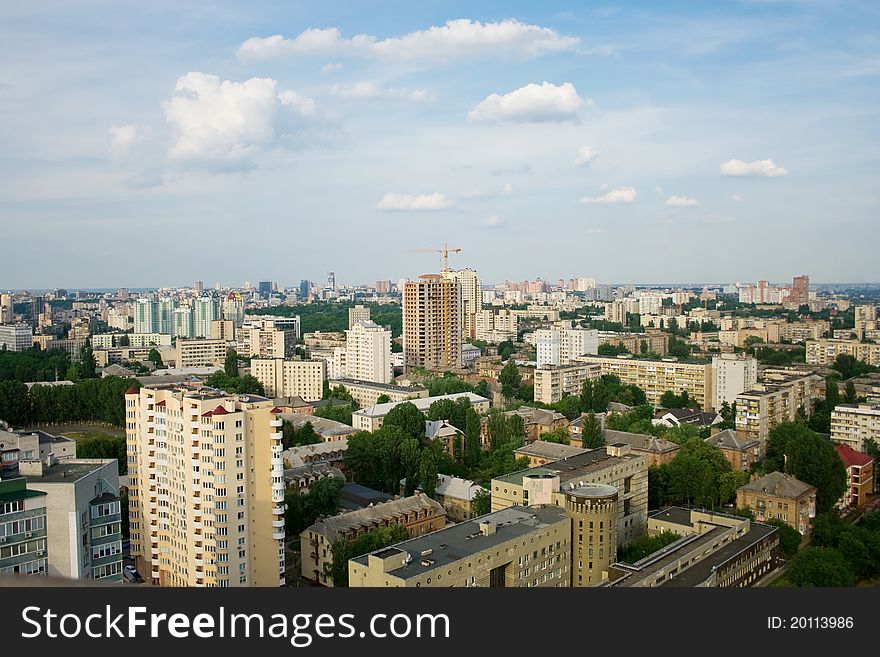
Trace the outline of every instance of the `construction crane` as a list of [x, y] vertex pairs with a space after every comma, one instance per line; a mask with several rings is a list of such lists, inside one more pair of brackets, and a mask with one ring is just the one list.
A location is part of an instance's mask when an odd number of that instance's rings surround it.
[[441, 253], [443, 256], [443, 271], [444, 277], [449, 272], [448, 263], [448, 259], [449, 253], [459, 253], [463, 250], [460, 248], [450, 248], [445, 243], [442, 249], [433, 249], [429, 248], [410, 251], [410, 253]]

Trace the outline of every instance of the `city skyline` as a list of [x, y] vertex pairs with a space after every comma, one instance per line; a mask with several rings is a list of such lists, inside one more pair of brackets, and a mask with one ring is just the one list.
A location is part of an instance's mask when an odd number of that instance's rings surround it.
[[[753, 270], [780, 281], [808, 268], [815, 281], [870, 281], [871, 246], [878, 239], [876, 166], [878, 45], [869, 28], [878, 19], [878, 6], [865, 2], [743, 2], [718, 6], [686, 2], [587, 7], [572, 2], [539, 7], [524, 3], [428, 3], [402, 10], [382, 2], [367, 11], [355, 5], [257, 3], [244, 8], [231, 3], [124, 5], [101, 3], [52, 7], [6, 7], [1, 32], [9, 65], [0, 69], [0, 96], [5, 111], [0, 216], [8, 248], [0, 274], [5, 288], [52, 287], [59, 279], [94, 288], [110, 278], [124, 285], [172, 285], [200, 277], [244, 281], [257, 269], [265, 279], [284, 280], [292, 254], [303, 271], [326, 271], [327, 254], [344, 257], [350, 280], [377, 280], [393, 257], [395, 269], [407, 277], [438, 270], [436, 261], [411, 251], [448, 242], [465, 250], [452, 265], [477, 267], [485, 280], [568, 277], [571, 270], [601, 271], [608, 280], [746, 280]], [[849, 235], [847, 258], [824, 258], [830, 226]], [[649, 253], [676, 253], [659, 264]]]

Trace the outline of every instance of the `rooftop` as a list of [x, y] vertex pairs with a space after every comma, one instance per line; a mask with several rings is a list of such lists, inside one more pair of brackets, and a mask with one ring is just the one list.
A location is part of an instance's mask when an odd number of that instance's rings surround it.
[[560, 485], [577, 478], [635, 458], [644, 458], [637, 455], [627, 455], [616, 457], [608, 455], [606, 447], [586, 451], [580, 454], [546, 464], [542, 466], [522, 470], [497, 478], [498, 481], [521, 486], [524, 475], [547, 474], [555, 474], [560, 476]]
[[99, 470], [109, 463], [114, 463], [116, 459], [77, 459], [66, 461], [60, 461], [50, 466], [43, 466], [42, 475], [27, 475], [28, 483], [73, 483], [82, 479]]
[[779, 472], [773, 472], [766, 475], [740, 487], [738, 490], [753, 492], [763, 492], [770, 493], [776, 496], [791, 499], [796, 499], [811, 491], [816, 492], [814, 487], [790, 475]]
[[855, 451], [853, 448], [846, 444], [838, 444], [834, 446], [839, 456], [847, 468], [854, 466], [863, 466], [873, 462], [874, 458], [868, 454]]
[[[412, 557], [409, 562], [389, 572], [394, 577], [405, 579], [419, 576], [427, 572], [444, 568], [470, 555], [495, 547], [567, 519], [566, 510], [553, 506], [527, 507], [513, 506], [415, 538], [400, 543], [385, 550], [398, 550], [403, 557], [406, 552]], [[485, 522], [495, 523], [495, 531], [485, 536], [480, 529], [480, 524]], [[362, 565], [367, 565], [369, 555], [364, 555], [351, 560]], [[430, 561], [423, 561], [421, 556], [430, 549]], [[393, 556], [394, 552], [385, 552], [385, 556]], [[380, 551], [372, 554], [383, 556]]]
[[515, 454], [522, 456], [545, 458], [555, 461], [582, 454], [589, 451], [585, 449], [548, 441], [538, 440], [514, 450]]
[[357, 510], [326, 518], [315, 523], [307, 530], [322, 533], [332, 542], [348, 532], [362, 528], [370, 529], [387, 521], [396, 522], [408, 514], [419, 511], [433, 511], [436, 516], [445, 516], [445, 511], [440, 504], [422, 493], [417, 493], [412, 496], [373, 505]]
[[386, 390], [400, 393], [424, 391], [426, 388], [420, 385], [404, 386], [374, 382], [345, 377], [345, 378], [330, 379], [328, 382], [331, 387], [335, 385], [349, 385], [366, 387], [375, 389]]
[[488, 403], [490, 400], [470, 392], [463, 392], [446, 395], [414, 399], [403, 402], [391, 402], [373, 405], [355, 412], [356, 415], [376, 418], [385, 416], [396, 406], [401, 403], [413, 403], [422, 413], [427, 412], [432, 403], [436, 401], [445, 399], [456, 400], [460, 398], [466, 398], [470, 401], [472, 405], [478, 403]]
[[668, 440], [651, 435], [606, 429], [603, 434], [607, 444], [622, 443], [629, 445], [634, 450], [655, 453], [667, 453], [676, 451], [680, 449], [679, 445]]
[[740, 437], [735, 430], [727, 429], [712, 435], [704, 441], [722, 449], [742, 451], [756, 447], [760, 445], [760, 441], [744, 437]]

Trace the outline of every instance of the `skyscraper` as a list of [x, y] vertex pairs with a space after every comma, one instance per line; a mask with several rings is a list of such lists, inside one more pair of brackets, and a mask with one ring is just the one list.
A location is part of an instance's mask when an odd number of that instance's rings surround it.
[[309, 298], [311, 283], [307, 280], [301, 280], [299, 287], [299, 298], [302, 300], [306, 300]]
[[176, 305], [174, 298], [167, 297], [159, 300], [157, 307], [157, 333], [172, 335], [174, 326], [173, 323], [173, 315]]
[[476, 271], [472, 269], [464, 269], [460, 270], [448, 270], [444, 273], [444, 277], [458, 282], [460, 288], [461, 310], [463, 337], [472, 339], [476, 337], [476, 315], [482, 308], [482, 295], [481, 282]]
[[261, 297], [267, 298], [271, 295], [272, 291], [272, 281], [260, 281], [258, 284], [258, 292]]
[[218, 298], [207, 296], [203, 296], [195, 300], [193, 324], [195, 337], [210, 337], [210, 332], [211, 322], [220, 318]]
[[405, 369], [417, 367], [433, 370], [450, 370], [461, 366], [462, 325], [461, 288], [457, 280], [446, 279], [440, 274], [421, 275], [416, 281], [406, 281], [403, 290], [403, 317], [404, 363]]
[[328, 271], [327, 288], [330, 290], [336, 292], [336, 283], [335, 272], [331, 271], [329, 273]]
[[137, 299], [135, 306], [134, 319], [134, 333], [158, 333], [158, 303], [154, 299], [146, 298]]

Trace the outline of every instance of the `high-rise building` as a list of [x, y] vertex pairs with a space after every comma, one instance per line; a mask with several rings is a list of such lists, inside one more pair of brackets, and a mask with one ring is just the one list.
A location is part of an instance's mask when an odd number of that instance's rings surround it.
[[46, 493], [29, 488], [25, 476], [0, 479], [0, 537], [2, 544], [0, 551], [0, 576], [17, 574], [28, 575], [47, 575], [48, 568]]
[[12, 323], [14, 319], [14, 306], [12, 294], [0, 294], [0, 324]]
[[792, 288], [786, 301], [790, 303], [796, 303], [801, 305], [810, 303], [810, 289], [809, 276], [805, 275], [801, 276], [794, 276], [793, 281]]
[[348, 309], [348, 328], [351, 329], [354, 325], [356, 323], [363, 320], [370, 320], [370, 309], [362, 305], [358, 304]]
[[174, 328], [173, 316], [176, 305], [174, 298], [167, 297], [159, 300], [157, 304], [157, 316], [156, 333], [172, 335]]
[[158, 319], [158, 303], [155, 299], [145, 298], [141, 298], [136, 301], [134, 311], [134, 333], [158, 333], [159, 320]]
[[712, 358], [714, 404], [713, 408], [717, 411], [721, 409], [724, 402], [732, 407], [738, 395], [753, 388], [758, 379], [758, 373], [757, 360], [753, 357], [737, 354], [721, 354]]
[[245, 305], [244, 300], [239, 292], [230, 292], [222, 302], [222, 318], [233, 323], [234, 329], [239, 327], [244, 323]]
[[258, 284], [258, 293], [262, 298], [267, 298], [271, 295], [273, 286], [271, 281], [260, 281]]
[[476, 338], [476, 316], [482, 309], [482, 286], [477, 272], [472, 269], [463, 269], [461, 270], [448, 270], [444, 272], [444, 277], [458, 282], [460, 289], [461, 310], [463, 337], [472, 339]]
[[270, 397], [287, 397], [300, 396], [306, 401], [316, 401], [321, 399], [323, 395], [323, 385], [326, 378], [326, 366], [323, 360], [303, 360], [292, 358], [270, 358], [256, 357], [251, 360], [251, 374], [263, 385], [266, 395]]
[[392, 282], [389, 280], [379, 280], [374, 283], [374, 288], [378, 293], [383, 294], [387, 294], [391, 292], [392, 288]]
[[173, 315], [173, 336], [176, 338], [191, 338], [195, 336], [194, 327], [194, 318], [192, 306], [182, 306], [175, 309]]
[[202, 296], [195, 300], [193, 308], [193, 319], [194, 337], [208, 337], [210, 333], [211, 322], [217, 319], [220, 319], [219, 302], [217, 298], [212, 296]]
[[299, 287], [299, 296], [300, 300], [307, 300], [310, 295], [311, 282], [307, 280], [301, 280]]
[[345, 366], [347, 377], [365, 381], [380, 383], [391, 383], [393, 368], [391, 361], [391, 330], [380, 326], [368, 319], [356, 321], [352, 327], [346, 331], [346, 359]]
[[204, 283], [201, 281], [195, 281], [194, 285], [194, 289], [197, 293], [201, 293], [204, 289]]
[[29, 349], [34, 345], [33, 330], [30, 324], [24, 323], [19, 323], [15, 324], [4, 324], [0, 325], [0, 348], [5, 347], [9, 351], [24, 351]]
[[462, 324], [460, 294], [460, 286], [457, 280], [447, 279], [438, 274], [421, 275], [416, 281], [408, 281], [404, 284], [403, 299], [403, 323], [404, 365], [405, 369], [416, 367], [432, 370], [447, 370], [459, 368], [461, 364]]
[[327, 289], [336, 292], [336, 281], [335, 272], [329, 271], [327, 279]]
[[607, 304], [605, 308], [605, 320], [607, 321], [626, 325], [628, 320], [628, 314], [626, 300], [622, 299], [618, 299]]
[[139, 571], [152, 585], [209, 587], [276, 586], [284, 583], [284, 492], [281, 419], [272, 414], [273, 402], [254, 395], [231, 395], [208, 388], [158, 386], [126, 391], [126, 434], [129, 463], [129, 507], [131, 550]]
[[577, 357], [583, 355], [598, 355], [598, 331], [594, 329], [573, 329], [571, 320], [562, 321], [547, 329], [539, 329], [536, 333], [537, 365], [568, 365]]

